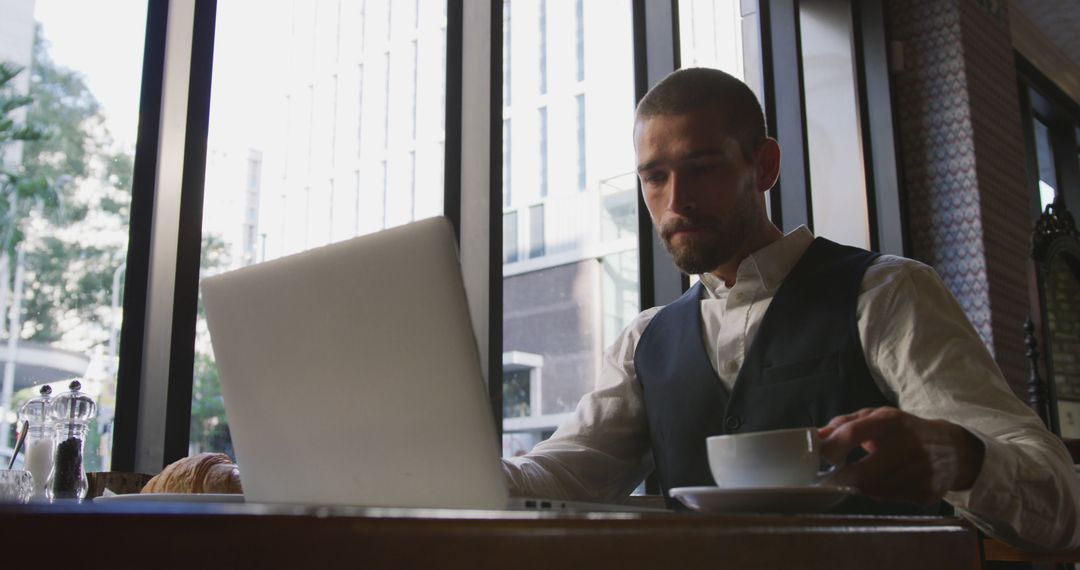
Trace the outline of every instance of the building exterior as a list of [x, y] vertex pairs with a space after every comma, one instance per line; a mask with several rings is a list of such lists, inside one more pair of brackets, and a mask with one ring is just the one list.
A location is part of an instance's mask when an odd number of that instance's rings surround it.
[[[259, 2], [265, 27], [250, 31], [244, 18], [252, 6], [219, 4], [214, 91], [206, 175], [205, 240], [220, 240], [227, 252], [225, 263], [205, 270], [218, 271], [266, 260], [441, 213], [443, 188], [445, 61], [445, 1]], [[603, 349], [639, 310], [637, 276], [636, 190], [631, 139], [633, 108], [631, 12], [628, 5], [567, 0], [512, 0], [505, 2], [504, 48], [504, 386], [522, 388], [525, 398], [507, 397], [505, 453], [524, 450], [552, 431], [595, 383]], [[210, 351], [204, 325], [200, 324], [199, 350]], [[247, 46], [259, 46], [257, 59], [250, 56]]]

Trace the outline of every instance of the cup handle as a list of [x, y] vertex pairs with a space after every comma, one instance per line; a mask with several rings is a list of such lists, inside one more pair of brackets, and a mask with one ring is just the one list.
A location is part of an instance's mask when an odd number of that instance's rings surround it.
[[833, 484], [833, 480], [840, 475], [846, 465], [846, 460], [841, 460], [840, 462], [826, 470], [817, 473], [813, 483], [815, 485], [828, 485]]

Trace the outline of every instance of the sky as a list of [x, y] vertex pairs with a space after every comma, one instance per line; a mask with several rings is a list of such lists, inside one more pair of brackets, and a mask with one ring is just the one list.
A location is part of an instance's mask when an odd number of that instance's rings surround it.
[[76, 0], [35, 0], [35, 18], [42, 24], [45, 37], [51, 45], [49, 50], [55, 63], [83, 74], [90, 90], [102, 105], [109, 129], [116, 141], [129, 151], [134, 149], [137, 127], [143, 48], [145, 34], [147, 1], [143, 0], [95, 0], [91, 2]]
[[[137, 127], [147, 3], [143, 0], [35, 0], [35, 19], [42, 24], [45, 38], [50, 43], [49, 52], [56, 64], [82, 73], [90, 90], [102, 105], [109, 129], [115, 140], [130, 151], [134, 150]], [[262, 27], [253, 30], [246, 19], [258, 6], [259, 2], [231, 0], [219, 6], [218, 29], [229, 31], [244, 30], [243, 34], [220, 34], [216, 41], [218, 51], [228, 54], [242, 52], [253, 39], [262, 39], [259, 29], [273, 28], [265, 22], [269, 15], [279, 28], [288, 14], [280, 10], [262, 10]], [[234, 57], [215, 62], [215, 77], [243, 76], [249, 82], [251, 61], [238, 61]], [[248, 105], [222, 100], [231, 109], [244, 111], [245, 115], [258, 115], [260, 111], [247, 109]], [[219, 99], [230, 90], [215, 89], [215, 94]], [[249, 73], [234, 73], [238, 69], [246, 69]], [[263, 62], [267, 58], [254, 58]]]

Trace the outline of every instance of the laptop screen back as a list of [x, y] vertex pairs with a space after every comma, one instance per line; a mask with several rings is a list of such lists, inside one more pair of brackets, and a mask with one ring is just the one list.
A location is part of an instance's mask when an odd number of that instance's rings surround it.
[[508, 497], [498, 461], [498, 445], [483, 383], [452, 230], [445, 218], [434, 218], [204, 279], [202, 291], [232, 437], [247, 501], [411, 507], [504, 508]]

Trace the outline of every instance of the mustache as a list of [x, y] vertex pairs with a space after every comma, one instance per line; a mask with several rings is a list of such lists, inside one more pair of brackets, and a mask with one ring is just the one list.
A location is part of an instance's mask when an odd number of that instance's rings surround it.
[[660, 236], [666, 241], [669, 241], [676, 232], [703, 228], [710, 228], [716, 226], [716, 221], [708, 218], [693, 218], [679, 217], [671, 220], [663, 224], [659, 229]]

